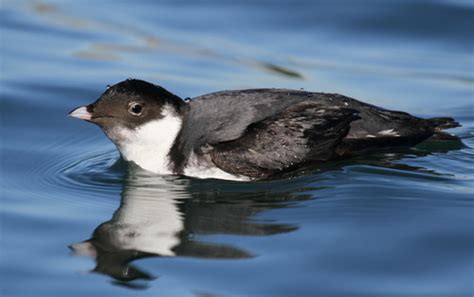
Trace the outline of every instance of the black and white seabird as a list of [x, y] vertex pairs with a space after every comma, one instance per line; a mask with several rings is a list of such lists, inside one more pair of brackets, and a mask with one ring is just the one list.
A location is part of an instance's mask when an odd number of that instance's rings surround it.
[[252, 180], [269, 178], [305, 165], [346, 157], [369, 150], [415, 145], [435, 135], [447, 135], [440, 130], [460, 126], [451, 118], [422, 119], [403, 112], [386, 110], [339, 94], [321, 93], [283, 89], [254, 89], [216, 92], [204, 95], [185, 101], [161, 87], [141, 80], [128, 79], [110, 87], [94, 103], [74, 109], [69, 115], [97, 124], [117, 147], [124, 160], [135, 163], [143, 169], [160, 174], [175, 174], [203, 178], [214, 178], [236, 180]]

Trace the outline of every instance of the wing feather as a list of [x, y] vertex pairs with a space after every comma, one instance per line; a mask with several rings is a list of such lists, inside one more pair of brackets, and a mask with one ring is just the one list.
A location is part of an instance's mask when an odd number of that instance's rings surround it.
[[347, 133], [350, 127], [350, 122], [357, 119], [356, 110], [346, 108], [334, 107], [328, 108], [312, 101], [296, 104], [286, 109], [280, 113], [249, 126], [241, 138], [234, 140], [215, 144], [211, 153], [211, 157], [216, 166], [230, 173], [249, 176], [255, 178], [264, 178], [299, 166], [303, 163], [328, 160], [333, 156], [335, 147]]

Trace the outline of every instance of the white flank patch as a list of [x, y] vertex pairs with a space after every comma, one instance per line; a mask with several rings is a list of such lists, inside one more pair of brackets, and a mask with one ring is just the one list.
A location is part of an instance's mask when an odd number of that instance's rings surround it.
[[367, 133], [366, 138], [375, 138], [376, 136], [369, 134], [368, 135]]
[[203, 179], [210, 178], [238, 181], [249, 181], [250, 178], [243, 176], [239, 176], [228, 173], [220, 169], [214, 165], [210, 165], [209, 162], [200, 162], [193, 153], [189, 160], [188, 166], [184, 170], [185, 175]]
[[169, 107], [165, 107], [163, 113], [163, 118], [149, 122], [134, 130], [123, 128], [115, 132], [121, 136], [121, 140], [117, 144], [119, 150], [126, 161], [132, 161], [142, 168], [149, 171], [160, 174], [173, 174], [169, 167], [169, 161], [168, 154], [181, 128], [182, 121]]
[[388, 136], [393, 136], [398, 137], [400, 136], [398, 132], [393, 129], [386, 129], [388, 130], [383, 130], [378, 132], [379, 135]]

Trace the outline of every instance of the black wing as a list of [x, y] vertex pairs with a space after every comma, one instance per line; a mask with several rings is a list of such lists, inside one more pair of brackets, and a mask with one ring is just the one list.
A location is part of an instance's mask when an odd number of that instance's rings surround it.
[[216, 166], [229, 173], [248, 176], [254, 178], [266, 178], [273, 175], [293, 168], [307, 162], [322, 161], [328, 160], [333, 156], [335, 147], [349, 131], [351, 121], [358, 119], [357, 111], [353, 109], [337, 107], [325, 107], [313, 101], [299, 103], [287, 108], [280, 113], [248, 126], [242, 137], [234, 140], [215, 144], [211, 153], [211, 157]]

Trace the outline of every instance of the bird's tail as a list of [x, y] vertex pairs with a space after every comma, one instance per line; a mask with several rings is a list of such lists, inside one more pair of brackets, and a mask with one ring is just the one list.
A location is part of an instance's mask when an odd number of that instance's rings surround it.
[[459, 137], [455, 135], [442, 131], [443, 130], [462, 126], [452, 118], [448, 117], [439, 117], [435, 118], [427, 119], [428, 125], [430, 125], [434, 131], [433, 135], [424, 141], [418, 148], [425, 146], [431, 150], [443, 150], [459, 149], [464, 147], [464, 145]]
[[462, 126], [459, 123], [452, 118], [448, 117], [438, 117], [436, 118], [427, 119], [427, 120], [430, 126], [432, 126], [435, 130], [439, 131], [452, 128], [458, 127]]

